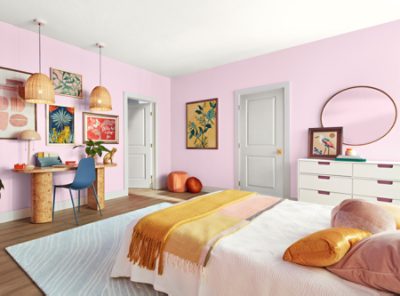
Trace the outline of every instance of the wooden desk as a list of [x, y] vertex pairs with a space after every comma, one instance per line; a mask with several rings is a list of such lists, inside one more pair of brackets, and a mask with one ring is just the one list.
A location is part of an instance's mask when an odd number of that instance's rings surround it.
[[[31, 195], [32, 205], [31, 210], [32, 208], [31, 223], [46, 223], [52, 221], [52, 215], [53, 173], [76, 170], [77, 166], [66, 166], [64, 167], [47, 167], [43, 168], [37, 167], [31, 170], [17, 170], [13, 169], [14, 172], [26, 174], [31, 174], [32, 182]], [[96, 164], [96, 174], [95, 187], [97, 192], [99, 204], [102, 210], [104, 207], [105, 194], [104, 185], [104, 169], [110, 167], [115, 167], [117, 164]], [[98, 209], [92, 188], [88, 188], [87, 202], [89, 207], [98, 211]]]

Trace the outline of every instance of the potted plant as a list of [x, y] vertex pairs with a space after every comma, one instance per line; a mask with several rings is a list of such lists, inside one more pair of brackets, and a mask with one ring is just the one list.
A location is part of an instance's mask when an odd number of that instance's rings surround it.
[[86, 142], [86, 146], [85, 150], [86, 154], [90, 157], [96, 158], [97, 154], [100, 158], [102, 156], [103, 152], [107, 152], [111, 151], [104, 146], [103, 145], [104, 141], [96, 141], [90, 140]]
[[5, 189], [1, 179], [0, 180], [0, 199], [1, 197], [1, 190]]

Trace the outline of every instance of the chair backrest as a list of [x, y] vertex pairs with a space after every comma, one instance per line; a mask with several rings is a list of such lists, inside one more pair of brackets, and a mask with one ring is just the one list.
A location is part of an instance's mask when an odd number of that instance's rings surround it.
[[96, 178], [95, 167], [95, 162], [93, 158], [89, 157], [90, 158], [84, 158], [79, 161], [79, 163], [76, 174], [73, 181], [71, 185], [71, 188], [76, 189], [83, 189], [87, 188], [92, 185]]

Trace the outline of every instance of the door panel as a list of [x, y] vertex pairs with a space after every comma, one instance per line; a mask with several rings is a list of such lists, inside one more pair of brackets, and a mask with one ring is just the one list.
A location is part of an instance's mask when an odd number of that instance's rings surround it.
[[152, 147], [151, 142], [152, 136], [151, 134], [152, 130], [151, 126], [152, 122], [151, 117], [151, 104], [141, 104], [129, 102], [128, 107], [128, 169], [128, 184], [130, 188], [151, 188]]
[[239, 125], [240, 157], [240, 173], [239, 180], [241, 189], [270, 195], [283, 197], [283, 188], [284, 181], [283, 162], [285, 150], [282, 154], [279, 152], [283, 150], [284, 130], [284, 94], [283, 89], [275, 89], [277, 90], [259, 92], [240, 96], [240, 121]]

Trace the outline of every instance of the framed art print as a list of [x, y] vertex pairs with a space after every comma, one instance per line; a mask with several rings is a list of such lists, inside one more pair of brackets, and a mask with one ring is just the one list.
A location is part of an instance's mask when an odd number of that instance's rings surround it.
[[119, 116], [91, 113], [87, 112], [83, 112], [83, 143], [87, 142], [88, 140], [101, 141], [105, 143], [112, 144], [119, 144]]
[[218, 149], [218, 98], [213, 98], [213, 99], [191, 102], [186, 103], [186, 149]]
[[24, 99], [25, 90], [24, 87], [26, 81], [30, 76], [31, 74], [26, 72], [0, 67], [0, 139], [17, 139], [20, 132], [30, 129], [31, 130], [37, 130], [36, 117], [36, 104], [27, 103]]
[[47, 105], [46, 111], [47, 131], [47, 144], [54, 145], [75, 144], [75, 111], [74, 107], [70, 107], [54, 105]]
[[83, 94], [82, 75], [61, 70], [58, 69], [50, 68], [50, 77], [53, 83], [55, 92], [57, 95], [68, 96], [76, 98], [83, 98]]
[[327, 127], [325, 128], [309, 128], [309, 146], [308, 157], [313, 158], [335, 158], [342, 153], [342, 147], [343, 127]]

